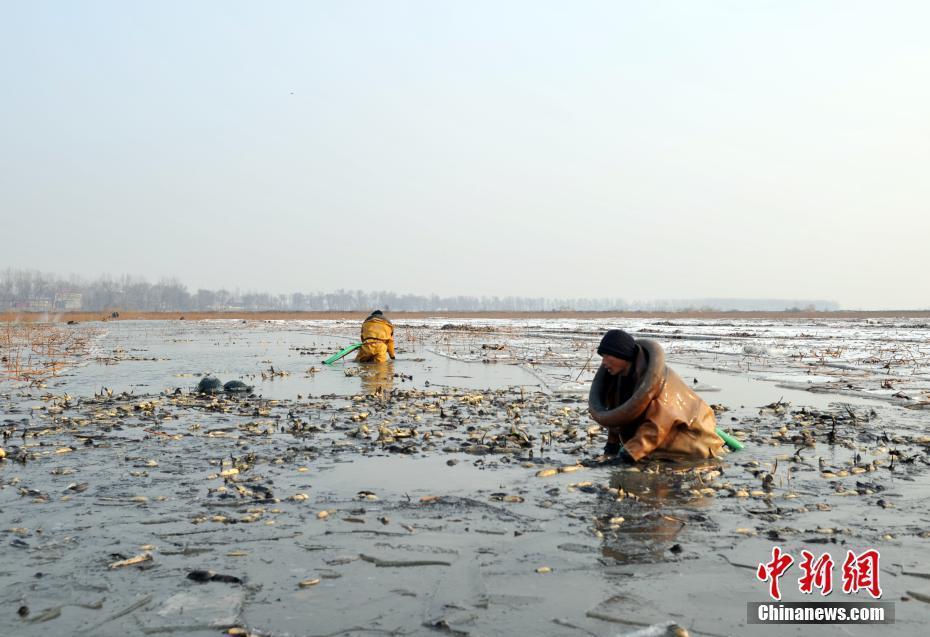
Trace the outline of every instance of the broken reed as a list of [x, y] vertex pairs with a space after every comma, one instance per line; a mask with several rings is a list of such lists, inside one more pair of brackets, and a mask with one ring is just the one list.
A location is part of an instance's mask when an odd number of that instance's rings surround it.
[[38, 384], [88, 355], [93, 329], [67, 326], [55, 323], [23, 322], [8, 322], [0, 323], [0, 380]]

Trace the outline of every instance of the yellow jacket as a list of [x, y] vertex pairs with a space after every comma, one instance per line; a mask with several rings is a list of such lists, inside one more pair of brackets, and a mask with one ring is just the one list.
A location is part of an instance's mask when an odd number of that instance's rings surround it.
[[389, 355], [391, 359], [395, 359], [395, 345], [393, 337], [394, 328], [390, 321], [381, 317], [370, 317], [363, 322], [361, 330], [361, 339], [363, 344], [356, 359], [363, 361], [378, 361], [383, 362], [386, 358], [385, 354]]

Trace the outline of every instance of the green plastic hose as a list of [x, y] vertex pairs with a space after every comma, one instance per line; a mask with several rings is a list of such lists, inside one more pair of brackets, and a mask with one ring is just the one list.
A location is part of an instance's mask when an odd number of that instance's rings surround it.
[[728, 447], [735, 451], [743, 450], [744, 445], [736, 439], [719, 428], [716, 428], [716, 432], [719, 437], [725, 442]]
[[362, 346], [361, 342], [349, 346], [341, 350], [335, 354], [328, 358], [323, 361], [323, 364], [330, 365], [334, 363], [351, 352], [356, 350]]

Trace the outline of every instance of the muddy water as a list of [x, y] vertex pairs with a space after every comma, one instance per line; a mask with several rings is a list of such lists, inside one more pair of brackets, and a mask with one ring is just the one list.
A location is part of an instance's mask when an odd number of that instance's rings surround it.
[[[354, 341], [352, 337], [299, 327], [292, 329], [279, 323], [242, 323], [238, 321], [208, 321], [195, 323], [148, 321], [127, 321], [108, 324], [106, 335], [98, 345], [99, 361], [66, 373], [53, 387], [66, 388], [72, 392], [92, 392], [104, 387], [120, 392], [133, 390], [137, 393], [159, 392], [167, 388], [193, 389], [203, 374], [218, 377], [225, 381], [239, 378], [254, 386], [256, 393], [268, 398], [294, 398], [298, 395], [339, 393], [344, 394], [367, 389], [366, 385], [395, 383], [412, 387], [443, 384], [459, 387], [480, 388], [518, 385], [539, 386], [539, 380], [516, 366], [476, 366], [433, 354], [417, 343], [407, 343], [404, 356], [378, 369], [360, 368], [365, 372], [356, 377], [347, 377], [345, 371], [358, 369], [351, 354], [332, 366], [324, 366], [320, 361]], [[272, 368], [287, 375], [271, 375]]]
[[[604, 438], [587, 436], [582, 395], [550, 390], [581, 373], [586, 356], [571, 358], [574, 369], [539, 363], [539, 349], [526, 348], [516, 364], [467, 362], [495, 351], [480, 346], [528, 342], [536, 337], [516, 324], [495, 327], [501, 331], [459, 336], [457, 357], [433, 344], [452, 340], [440, 321], [399, 328], [400, 354], [392, 366], [322, 365], [319, 360], [348, 343], [358, 325], [333, 323], [109, 323], [97, 346], [99, 358], [38, 389], [4, 387], [0, 411], [8, 458], [0, 463], [0, 508], [3, 512], [0, 590], [6, 635], [219, 634], [231, 626], [273, 635], [398, 634], [619, 634], [671, 619], [698, 635], [835, 634], [815, 627], [746, 627], [745, 601], [765, 601], [766, 589], [751, 569], [769, 558], [774, 543], [793, 553], [831, 551], [838, 564], [847, 550], [880, 549], [884, 600], [897, 601], [897, 624], [881, 629], [891, 634], [920, 635], [930, 606], [907, 598], [907, 591], [930, 594], [927, 575], [929, 533], [926, 413], [883, 401], [786, 389], [773, 382], [704, 369], [687, 357], [670, 361], [711, 403], [720, 404], [719, 423], [743, 438], [748, 448], [712, 462], [589, 468], [537, 478], [539, 470], [571, 466], [597, 452]], [[256, 396], [217, 400], [189, 395], [202, 373], [252, 383]], [[793, 577], [782, 580], [787, 601], [802, 601]], [[849, 627], [844, 634], [873, 635], [871, 626]], [[575, 326], [580, 340], [601, 326]], [[833, 592], [832, 601], [871, 598]], [[139, 564], [109, 567], [141, 555]]]

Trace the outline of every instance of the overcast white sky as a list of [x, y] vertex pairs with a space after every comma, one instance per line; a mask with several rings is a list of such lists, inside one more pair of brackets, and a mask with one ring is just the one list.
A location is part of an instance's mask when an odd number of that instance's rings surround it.
[[121, 2], [3, 2], [0, 8], [0, 266], [94, 277], [106, 273], [179, 278], [191, 287], [222, 287], [284, 292], [347, 288], [418, 293], [623, 298], [774, 297], [831, 299], [851, 308], [930, 308], [930, 37], [930, 3], [885, 1], [545, 1]]

